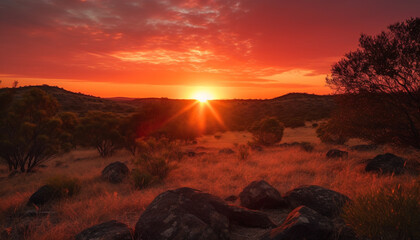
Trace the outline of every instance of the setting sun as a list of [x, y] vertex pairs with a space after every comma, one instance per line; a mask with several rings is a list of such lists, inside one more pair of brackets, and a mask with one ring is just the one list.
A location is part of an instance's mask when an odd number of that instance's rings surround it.
[[202, 91], [198, 92], [197, 92], [193, 95], [193, 99], [197, 99], [196, 100], [203, 103], [213, 99], [212, 95], [208, 92]]

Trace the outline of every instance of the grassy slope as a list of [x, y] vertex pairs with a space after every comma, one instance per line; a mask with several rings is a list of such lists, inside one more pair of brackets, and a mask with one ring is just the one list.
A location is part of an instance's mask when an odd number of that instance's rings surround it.
[[[143, 190], [134, 190], [128, 182], [118, 185], [109, 184], [97, 179], [101, 171], [108, 163], [118, 160], [130, 164], [131, 156], [125, 152], [121, 152], [112, 158], [106, 159], [99, 158], [94, 150], [78, 150], [56, 159], [49, 161], [48, 167], [35, 174], [0, 179], [0, 219], [7, 215], [19, 210], [33, 192], [50, 176], [57, 174], [65, 174], [80, 178], [83, 183], [81, 193], [73, 198], [61, 201], [45, 208], [51, 208], [58, 213], [51, 217], [33, 221], [28, 233], [28, 239], [70, 239], [75, 234], [85, 228], [104, 221], [115, 219], [122, 221], [133, 227], [144, 208], [160, 193], [166, 190], [186, 186], [195, 188], [218, 195], [223, 198], [233, 194], [237, 195], [249, 183], [254, 180], [265, 179], [282, 193], [303, 184], [315, 184], [330, 188], [353, 197], [358, 194], [387, 185], [396, 184], [414, 184], [418, 177], [407, 175], [392, 177], [378, 177], [373, 174], [364, 174], [362, 161], [384, 152], [394, 152], [411, 160], [419, 159], [419, 153], [402, 153], [386, 147], [373, 152], [366, 153], [350, 152], [348, 160], [327, 160], [324, 153], [332, 147], [320, 143], [315, 136], [313, 128], [286, 129], [284, 138], [282, 142], [288, 142], [304, 140], [315, 143], [316, 149], [311, 153], [304, 152], [297, 148], [268, 148], [261, 152], [252, 152], [248, 160], [239, 161], [236, 155], [221, 155], [217, 153], [218, 149], [225, 147], [235, 148], [235, 143], [246, 143], [250, 138], [250, 134], [242, 132], [229, 132], [223, 133], [221, 138], [217, 139], [212, 136], [205, 136], [199, 139], [198, 144], [185, 146], [186, 150], [199, 148], [208, 154], [191, 158], [185, 158], [180, 162], [174, 164], [175, 169], [170, 173], [164, 184]], [[57, 161], [66, 162], [59, 167], [55, 167]], [[5, 168], [1, 168], [2, 175], [7, 175]]]

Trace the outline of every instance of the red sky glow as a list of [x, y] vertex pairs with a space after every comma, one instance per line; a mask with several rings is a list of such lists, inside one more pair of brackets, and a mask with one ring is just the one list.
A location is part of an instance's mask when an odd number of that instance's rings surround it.
[[360, 33], [376, 34], [391, 24], [419, 15], [420, 1], [409, 0], [397, 1], [390, 0], [350, 1], [324, 0], [320, 1], [244, 0], [1, 0], [0, 6], [0, 78], [2, 87], [9, 87], [17, 79], [20, 86], [45, 84], [54, 85], [73, 91], [104, 97], [151, 97], [192, 98], [197, 91], [207, 91], [215, 98], [271, 98], [290, 92], [301, 92], [327, 94], [332, 92], [325, 84], [325, 78], [332, 64], [348, 51], [356, 49]]

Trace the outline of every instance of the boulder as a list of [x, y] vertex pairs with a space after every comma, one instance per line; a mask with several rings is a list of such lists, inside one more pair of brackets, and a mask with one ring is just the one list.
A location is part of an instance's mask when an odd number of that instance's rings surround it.
[[151, 204], [146, 209], [140, 217], [135, 227], [135, 240], [140, 240], [194, 239], [221, 239], [221, 240], [230, 238], [229, 228], [230, 224], [235, 223], [243, 226], [250, 227], [267, 228], [275, 226], [267, 216], [263, 213], [242, 208], [227, 204], [221, 199], [213, 195], [189, 188], [178, 188], [180, 189], [166, 191], [155, 198]]
[[357, 145], [350, 147], [350, 150], [363, 152], [376, 150], [378, 147], [377, 145], [373, 144], [360, 144], [362, 145]]
[[75, 236], [75, 240], [132, 240], [132, 235], [131, 230], [126, 224], [119, 222], [115, 220], [110, 221], [93, 226], [84, 230]]
[[339, 215], [343, 206], [346, 202], [350, 200], [347, 196], [329, 189], [314, 185], [305, 185], [294, 189], [286, 193], [283, 197], [288, 202], [290, 206], [294, 208], [299, 206], [304, 205], [312, 209], [325, 216], [330, 217], [335, 217]]
[[387, 154], [377, 155], [375, 158], [368, 160], [365, 170], [367, 172], [372, 172], [370, 171], [376, 172], [382, 174], [397, 174], [395, 175], [403, 174], [405, 169], [405, 160], [402, 158], [390, 153], [385, 153]]
[[29, 199], [28, 204], [29, 205], [33, 205], [40, 206], [46, 204], [46, 203], [56, 199], [59, 198], [59, 195], [56, 189], [53, 187], [49, 185], [45, 185], [41, 187], [37, 190], [37, 191], [33, 193]]
[[326, 154], [326, 157], [329, 158], [347, 158], [348, 156], [348, 152], [339, 150], [337, 149], [333, 149], [329, 150]]
[[322, 240], [329, 239], [333, 232], [333, 225], [332, 221], [328, 218], [320, 214], [314, 210], [305, 206], [300, 206], [292, 211], [287, 217], [285, 221], [278, 227], [272, 230], [261, 239], [266, 240]]
[[235, 202], [238, 198], [238, 197], [234, 195], [231, 195], [227, 197], [223, 200], [230, 202]]
[[240, 205], [247, 208], [256, 210], [261, 209], [270, 209], [279, 208], [287, 206], [286, 202], [281, 196], [277, 189], [273, 187], [264, 180], [254, 181], [247, 186], [243, 190], [239, 195], [240, 200], [241, 204]]
[[219, 154], [234, 154], [235, 153], [232, 149], [228, 148], [224, 148], [219, 150]]
[[112, 183], [120, 183], [128, 176], [129, 172], [129, 171], [128, 167], [124, 163], [117, 161], [118, 162], [114, 162], [105, 167], [102, 172], [102, 178], [107, 180]]
[[277, 145], [280, 147], [298, 147], [307, 152], [312, 152], [314, 148], [314, 147], [311, 143], [307, 142], [293, 142], [291, 143], [284, 143]]

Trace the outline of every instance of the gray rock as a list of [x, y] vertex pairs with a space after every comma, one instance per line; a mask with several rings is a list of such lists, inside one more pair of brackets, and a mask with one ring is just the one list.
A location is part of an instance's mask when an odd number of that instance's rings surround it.
[[114, 220], [108, 222], [102, 223], [91, 227], [84, 230], [75, 236], [75, 240], [132, 240], [132, 236], [131, 229], [125, 224]]
[[343, 206], [346, 202], [350, 200], [347, 196], [329, 189], [314, 185], [308, 186], [302, 186], [294, 189], [288, 192], [283, 196], [286, 201], [294, 208], [299, 206], [304, 205], [312, 209], [325, 216], [330, 217], [335, 217], [339, 215]]
[[326, 157], [329, 158], [347, 158], [348, 156], [348, 152], [339, 150], [337, 149], [333, 149], [329, 150], [326, 154]]
[[333, 232], [333, 224], [331, 220], [312, 209], [305, 206], [300, 206], [292, 211], [287, 217], [285, 221], [278, 227], [272, 230], [261, 239], [265, 240], [322, 240], [329, 239]]
[[378, 147], [377, 145], [373, 144], [360, 144], [362, 145], [357, 145], [350, 147], [350, 150], [363, 152], [376, 150]]
[[234, 223], [249, 227], [257, 227], [266, 228], [275, 226], [264, 213], [249, 210], [226, 204], [223, 200], [213, 195], [189, 188], [181, 188], [174, 190], [166, 191], [154, 199], [152, 203], [148, 206], [139, 219], [135, 227], [135, 240], [156, 240], [179, 239], [187, 240], [192, 239], [200, 239], [204, 240], [211, 239], [230, 239], [229, 226]]
[[105, 179], [112, 183], [120, 183], [127, 177], [129, 173], [129, 169], [128, 168], [124, 163], [118, 161], [113, 163], [112, 163], [107, 166], [103, 169], [101, 177], [104, 179]]
[[234, 154], [235, 153], [232, 149], [228, 148], [224, 148], [219, 150], [219, 154]]
[[261, 180], [262, 181], [255, 181], [251, 183], [246, 187], [243, 190], [239, 195], [241, 206], [251, 209], [256, 209], [254, 210], [263, 209], [268, 209], [279, 208], [287, 206], [286, 201], [282, 198], [280, 192], [265, 181]]
[[29, 205], [33, 205], [40, 206], [46, 204], [46, 203], [59, 198], [59, 194], [55, 188], [49, 185], [45, 185], [41, 187], [40, 187], [37, 191], [33, 193], [29, 199], [28, 204]]
[[405, 170], [404, 165], [405, 167], [405, 160], [402, 158], [390, 153], [385, 153], [387, 154], [378, 155], [374, 158], [369, 160], [365, 168], [366, 173], [367, 172], [376, 172], [382, 174], [397, 174], [395, 175], [403, 174]]

